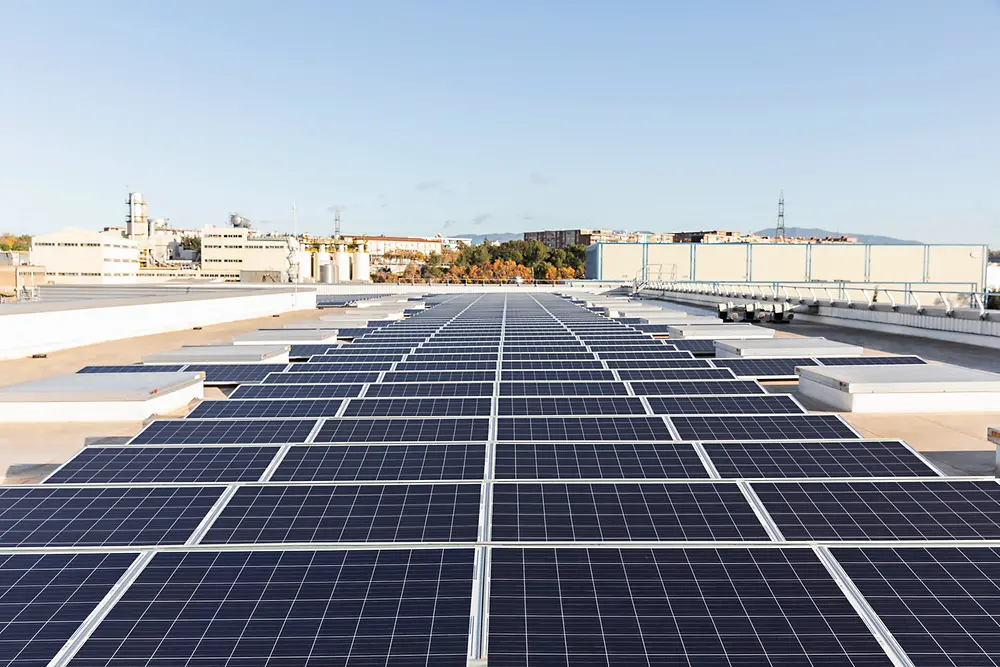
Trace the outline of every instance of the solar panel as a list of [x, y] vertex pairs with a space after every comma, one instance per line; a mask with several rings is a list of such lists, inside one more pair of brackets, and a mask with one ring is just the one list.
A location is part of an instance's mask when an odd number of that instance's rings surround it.
[[73, 665], [148, 667], [172, 665], [240, 665], [393, 665], [410, 664], [439, 665], [463, 664], [468, 649], [474, 554], [472, 549], [390, 549], [386, 550], [158, 552], [76, 655]]
[[715, 340], [682, 340], [670, 339], [669, 344], [680, 350], [685, 350], [690, 352], [696, 356], [715, 356]]
[[928, 363], [921, 358], [916, 356], [905, 355], [907, 356], [873, 356], [851, 357], [828, 357], [816, 359], [820, 364], [826, 366], [869, 365], [916, 365]]
[[1000, 647], [996, 639], [1000, 634], [1000, 619], [995, 608], [999, 598], [1000, 550], [994, 547], [831, 548], [833, 555], [914, 665], [972, 666], [987, 667], [1000, 665]]
[[556, 382], [505, 382], [500, 384], [500, 396], [623, 396], [628, 394], [625, 384], [617, 382], [590, 382], [581, 384]]
[[618, 375], [622, 381], [661, 381], [684, 380], [731, 380], [737, 378], [729, 369], [715, 368], [674, 368], [672, 369], [629, 369], [618, 370]]
[[[617, 351], [606, 350], [596, 352], [601, 359], [608, 360], [689, 360], [693, 358], [690, 352], [686, 351], [677, 351], [667, 350], [665, 346], [660, 345], [658, 349], [623, 350]], [[698, 367], [709, 367], [708, 363], [699, 363]]]
[[857, 434], [837, 415], [826, 415], [810, 414], [806, 415], [772, 416], [713, 416], [709, 417], [693, 416], [689, 417], [675, 416], [670, 419], [677, 431], [681, 440], [730, 440], [741, 441], [764, 440], [790, 440], [845, 439], [858, 438]]
[[186, 419], [164, 419], [153, 421], [141, 432], [130, 441], [131, 445], [161, 444], [170, 445], [241, 444], [277, 444], [299, 442], [305, 442], [317, 420], [311, 419], [261, 420], [208, 420]]
[[177, 372], [184, 369], [184, 365], [128, 365], [86, 366], [77, 371], [78, 374], [109, 373], [142, 373], [165, 372]]
[[509, 382], [542, 382], [549, 381], [572, 382], [585, 382], [612, 381], [617, 380], [611, 370], [508, 370], [504, 369], [501, 373], [501, 380]]
[[112, 488], [90, 487], [74, 488], [55, 485], [49, 487], [0, 487], [0, 547], [63, 547], [183, 544], [197, 527], [222, 493], [224, 487], [199, 487], [193, 486]]
[[953, 482], [941, 479], [922, 481], [792, 482], [756, 483], [751, 484], [776, 524], [787, 540], [943, 540], [1000, 538], [1000, 485], [995, 482]]
[[606, 359], [605, 362], [610, 369], [712, 369], [710, 360], [702, 359], [655, 359]]
[[802, 414], [806, 412], [790, 395], [765, 395], [763, 396], [736, 396], [662, 397], [649, 397], [647, 401], [653, 413], [662, 415], [701, 414], [731, 415], [736, 414]]
[[452, 371], [430, 372], [389, 372], [384, 375], [383, 383], [424, 383], [457, 382], [467, 383], [474, 382], [492, 382], [496, 376], [496, 370], [489, 371]]
[[489, 361], [434, 362], [425, 363], [413, 362], [401, 362], [396, 365], [395, 371], [428, 372], [453, 371], [494, 371], [497, 365], [496, 359]]
[[376, 372], [386, 371], [392, 369], [395, 362], [355, 362], [352, 360], [343, 360], [345, 361], [333, 363], [315, 363], [311, 362], [294, 364], [288, 369], [287, 373], [312, 373], [335, 372]]
[[934, 477], [938, 474], [919, 456], [900, 441], [856, 441], [712, 443], [705, 443], [704, 447], [720, 475], [725, 478], [829, 478], [902, 477]]
[[121, 578], [136, 558], [136, 553], [100, 553], [60, 554], [22, 554], [0, 555], [0, 607], [3, 611], [0, 645], [0, 664], [4, 667], [45, 667]]
[[270, 480], [274, 482], [303, 481], [313, 482], [332, 481], [344, 482], [377, 481], [441, 481], [482, 480], [484, 475], [485, 447], [481, 444], [426, 444], [394, 445], [360, 445], [306, 446], [290, 448]]
[[736, 376], [744, 378], [796, 378], [795, 368], [801, 366], [817, 366], [816, 360], [809, 358], [778, 358], [756, 359], [717, 359], [709, 361], [717, 367], [731, 369]]
[[297, 372], [295, 373], [272, 373], [261, 381], [265, 384], [336, 384], [367, 383], [376, 382], [379, 377], [379, 372], [367, 372], [313, 373]]
[[674, 439], [662, 419], [658, 417], [502, 417], [497, 420], [497, 440], [506, 441], [642, 441], [646, 440], [669, 441]]
[[438, 362], [452, 362], [487, 361], [495, 364], [498, 357], [498, 351], [494, 348], [492, 352], [464, 353], [459, 352], [441, 353], [415, 353], [408, 356], [407, 361], [410, 362], [429, 363]]
[[192, 364], [186, 367], [185, 372], [194, 371], [200, 371], [205, 373], [205, 384], [237, 384], [245, 382], [261, 382], [270, 374], [279, 373], [288, 366], [284, 364], [265, 364], [255, 363], [253, 364]]
[[363, 399], [352, 399], [348, 404], [343, 416], [352, 417], [437, 416], [457, 416], [461, 417], [490, 416], [491, 410], [491, 398], [415, 398], [393, 399]]
[[532, 479], [638, 479], [707, 478], [708, 474], [693, 446], [686, 443], [500, 443], [496, 446], [495, 478], [503, 480]]
[[417, 397], [456, 397], [493, 396], [493, 383], [428, 383], [424, 384], [412, 383], [382, 383], [370, 385], [366, 393], [365, 398], [394, 398]]
[[496, 541], [634, 541], [769, 540], [766, 531], [736, 483], [693, 484], [677, 483], [547, 483], [496, 483], [493, 488], [491, 538]]
[[503, 370], [527, 370], [531, 371], [548, 370], [562, 370], [564, 369], [571, 370], [603, 369], [601, 361], [591, 358], [587, 360], [565, 359], [550, 357], [543, 359], [529, 361], [504, 359], [502, 364]]
[[346, 351], [342, 353], [319, 355], [315, 355], [308, 360], [308, 366], [301, 364], [293, 364], [290, 370], [302, 369], [304, 367], [308, 370], [324, 371], [330, 369], [320, 368], [311, 369], [312, 365], [319, 366], [323, 364], [377, 363], [390, 363], [402, 360], [409, 352], [404, 352], [389, 354], [382, 354], [348, 353]]
[[258, 480], [279, 450], [275, 447], [246, 447], [86, 447], [45, 480], [45, 484], [178, 483], [207, 483], [253, 481]]
[[343, 401], [336, 399], [304, 399], [302, 400], [240, 400], [236, 401], [220, 400], [203, 401], [188, 415], [188, 419], [265, 419], [269, 418], [320, 417], [336, 415]]
[[486, 441], [489, 430], [489, 419], [448, 418], [425, 418], [421, 419], [409, 418], [377, 418], [375, 419], [329, 419], [324, 423], [315, 439], [316, 443], [357, 442], [461, 442]]
[[246, 486], [239, 488], [202, 540], [201, 544], [241, 544], [403, 542], [475, 542], [478, 532], [481, 484], [435, 484]]
[[491, 665], [683, 665], [696, 666], [821, 665], [886, 666], [892, 664], [869, 629], [812, 550], [767, 548], [535, 549], [492, 549], [488, 646]]
[[246, 384], [240, 386], [229, 396], [229, 400], [244, 400], [267, 399], [276, 400], [299, 399], [314, 399], [348, 397], [358, 396], [363, 385], [359, 384], [293, 385], [254, 385]]
[[639, 398], [625, 396], [615, 397], [503, 397], [499, 399], [498, 414], [515, 416], [544, 415], [641, 415], [647, 414]]
[[640, 396], [699, 395], [755, 395], [766, 394], [764, 388], [755, 381], [745, 380], [714, 380], [712, 381], [636, 381], [630, 383], [633, 393]]

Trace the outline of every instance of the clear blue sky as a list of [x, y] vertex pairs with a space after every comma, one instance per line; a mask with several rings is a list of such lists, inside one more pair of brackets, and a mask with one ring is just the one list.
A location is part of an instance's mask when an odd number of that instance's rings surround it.
[[493, 232], [583, 226], [660, 230], [691, 228], [757, 229], [773, 225], [778, 191], [785, 190], [787, 225], [883, 234], [935, 242], [977, 241], [1000, 246], [1000, 0], [941, 0], [679, 0], [642, 2], [433, 0], [338, 2], [7, 0], [0, 12], [0, 229], [36, 233], [70, 224], [92, 228], [123, 222], [126, 186], [144, 192], [152, 213], [185, 228], [224, 223], [232, 210], [277, 229], [290, 227], [292, 200], [298, 203], [299, 231], [329, 232], [332, 204], [344, 205], [345, 231], [377, 233]]

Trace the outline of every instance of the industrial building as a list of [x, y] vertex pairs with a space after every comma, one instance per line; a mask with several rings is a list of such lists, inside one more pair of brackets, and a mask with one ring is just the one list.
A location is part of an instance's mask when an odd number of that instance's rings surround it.
[[672, 234], [666, 233], [631, 232], [604, 230], [580, 229], [570, 229], [566, 230], [551, 230], [532, 232], [524, 232], [524, 241], [536, 240], [551, 248], [566, 248], [573, 245], [582, 245], [587, 246], [598, 243], [669, 242], [673, 240]]
[[32, 238], [31, 256], [33, 264], [46, 267], [48, 281], [57, 284], [99, 284], [134, 283], [139, 270], [139, 252], [138, 243], [115, 232], [97, 232], [83, 229], [68, 228], [51, 233], [38, 235]]

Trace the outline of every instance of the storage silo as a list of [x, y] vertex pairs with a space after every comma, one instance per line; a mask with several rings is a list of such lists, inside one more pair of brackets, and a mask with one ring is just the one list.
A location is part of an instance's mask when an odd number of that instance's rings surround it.
[[370, 269], [370, 257], [363, 242], [358, 244], [352, 258], [352, 269], [354, 281], [367, 282], [371, 282]]
[[344, 245], [340, 244], [337, 248], [334, 258], [335, 269], [334, 274], [336, 282], [347, 282], [351, 280], [351, 258]]

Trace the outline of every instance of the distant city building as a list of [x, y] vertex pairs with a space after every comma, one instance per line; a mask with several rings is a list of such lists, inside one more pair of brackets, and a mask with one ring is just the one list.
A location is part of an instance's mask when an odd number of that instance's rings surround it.
[[54, 284], [93, 284], [134, 283], [139, 269], [139, 249], [136, 241], [125, 238], [118, 232], [97, 232], [80, 229], [69, 228], [36, 236], [32, 239], [31, 256], [33, 264], [46, 267], [46, 278]]
[[248, 228], [210, 228], [202, 230], [201, 266], [204, 277], [219, 278], [230, 281], [239, 281], [242, 272], [278, 272], [285, 278], [279, 282], [288, 282], [290, 259], [290, 254], [296, 267], [292, 271], [292, 278], [296, 280], [301, 278], [299, 269], [302, 265], [302, 260], [308, 261], [308, 255], [299, 251], [298, 242], [292, 238], [282, 237], [254, 236]]
[[412, 237], [375, 235], [345, 235], [341, 237], [341, 241], [350, 245], [365, 243], [369, 253], [373, 258], [381, 255], [403, 253], [419, 253], [426, 256], [432, 253], [440, 254], [444, 246], [444, 240], [441, 236], [433, 237]]
[[672, 242], [674, 235], [667, 233], [631, 232], [623, 231], [583, 229], [571, 229], [567, 230], [549, 230], [533, 232], [525, 232], [523, 236], [525, 241], [536, 240], [552, 248], [566, 248], [573, 245], [580, 245], [587, 246], [598, 243]]

